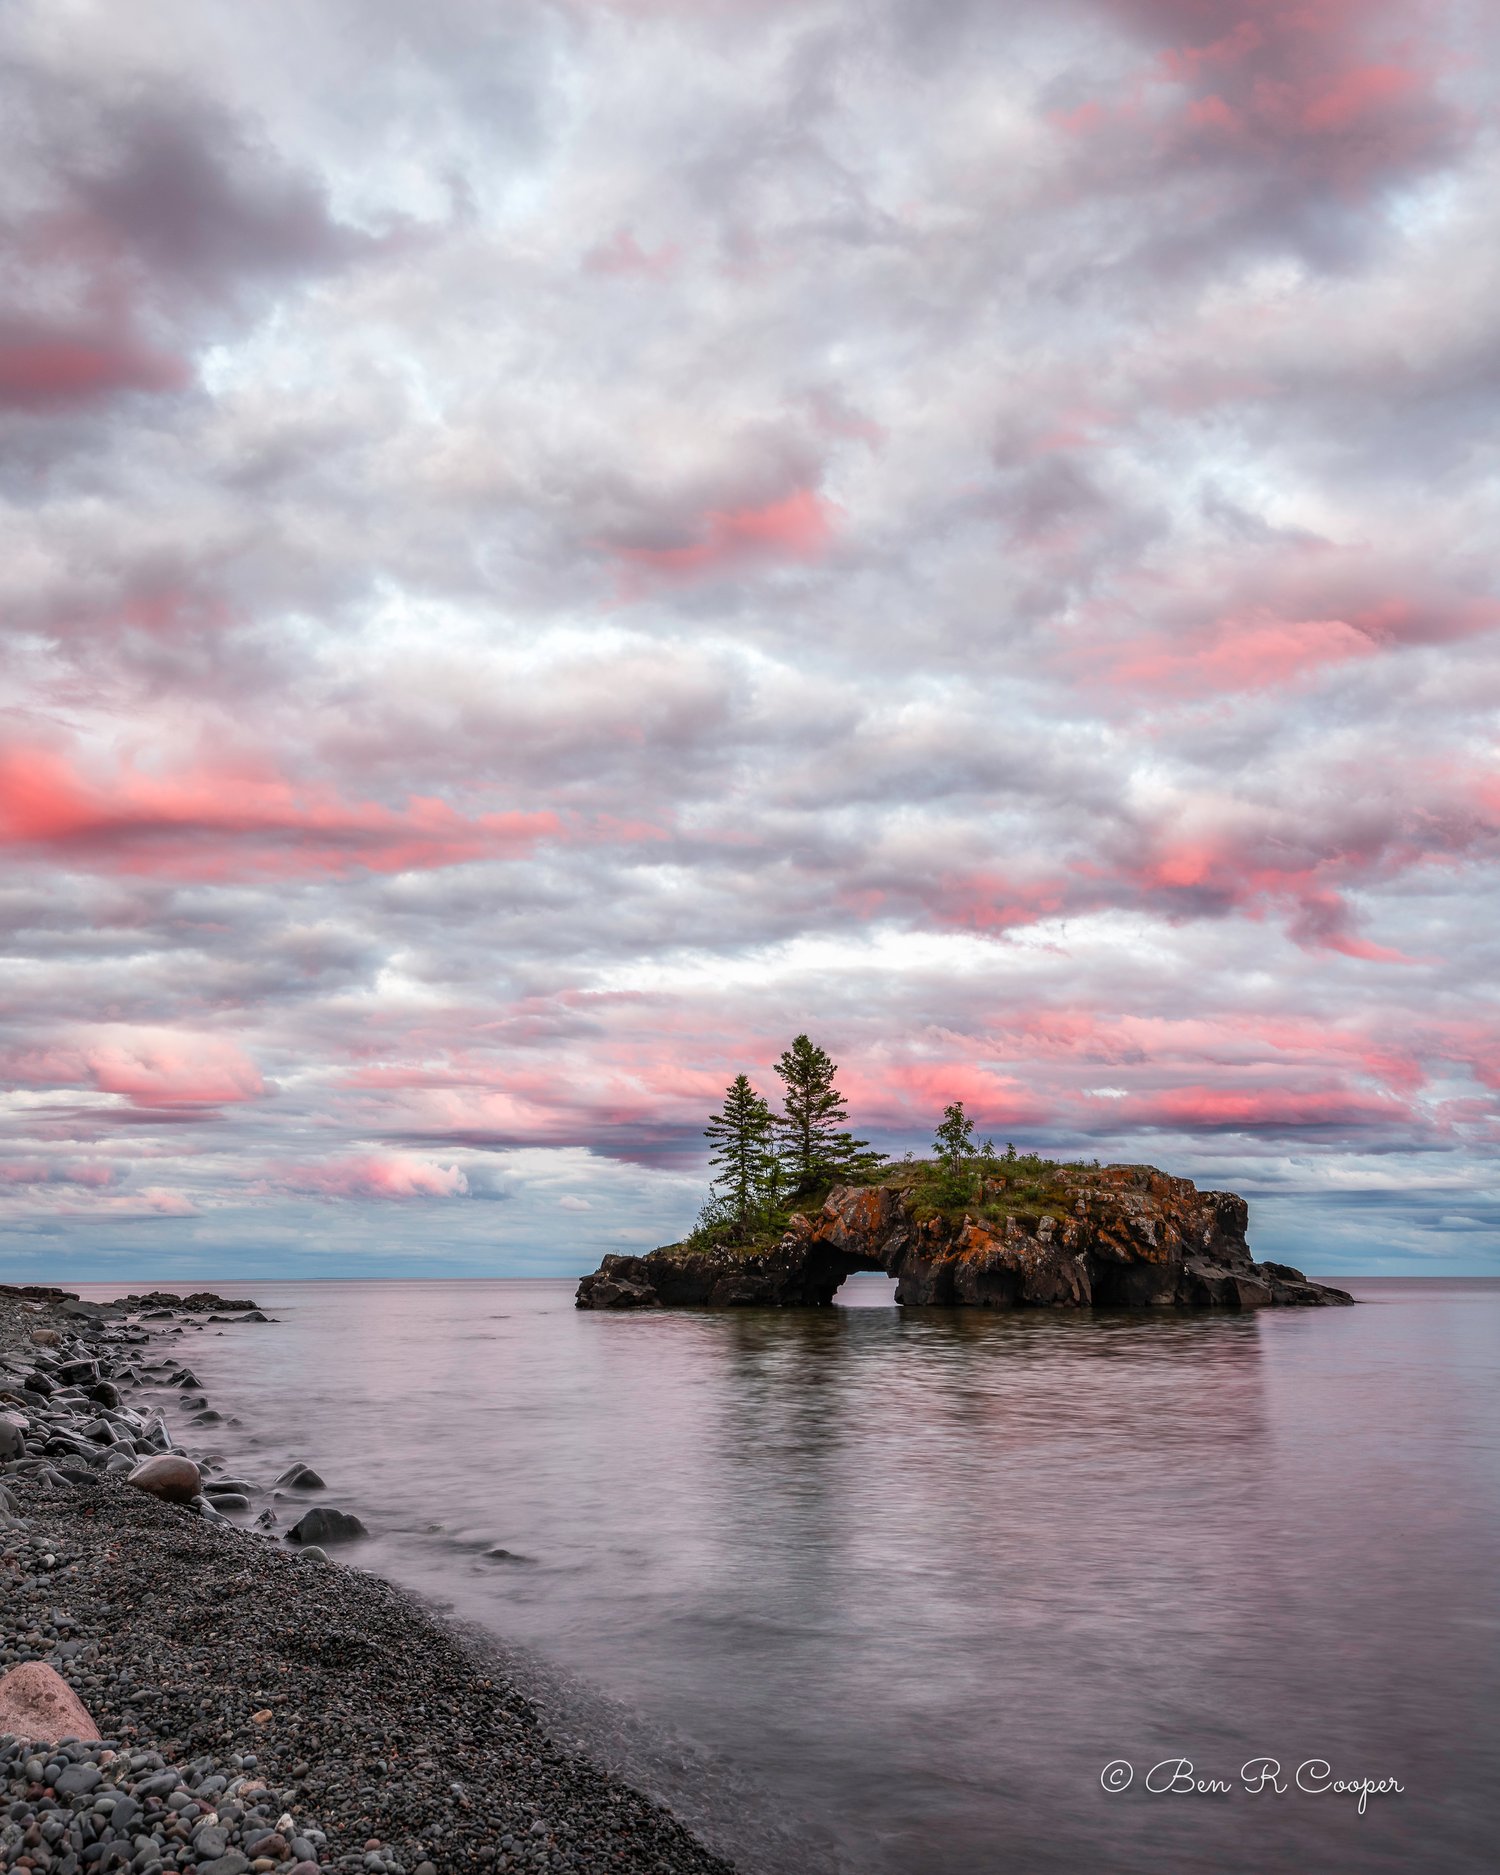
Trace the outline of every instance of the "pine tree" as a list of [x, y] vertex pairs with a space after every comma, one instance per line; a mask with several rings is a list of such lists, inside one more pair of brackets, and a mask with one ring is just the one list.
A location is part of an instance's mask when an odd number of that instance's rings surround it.
[[712, 1143], [710, 1158], [717, 1174], [712, 1182], [732, 1206], [737, 1224], [744, 1229], [762, 1197], [767, 1183], [767, 1168], [773, 1125], [770, 1104], [755, 1091], [745, 1074], [740, 1072], [726, 1090], [723, 1110], [711, 1116], [705, 1135]]
[[974, 1156], [975, 1152], [972, 1124], [960, 1100], [945, 1107], [942, 1121], [937, 1128], [934, 1143], [936, 1155], [946, 1171], [955, 1175], [962, 1171], [965, 1160]]
[[802, 1033], [776, 1063], [775, 1071], [785, 1084], [784, 1112], [773, 1121], [787, 1177], [796, 1189], [805, 1189], [843, 1173], [873, 1169], [885, 1156], [870, 1150], [867, 1141], [857, 1140], [840, 1127], [847, 1117], [846, 1101], [834, 1083], [837, 1067], [825, 1052]]

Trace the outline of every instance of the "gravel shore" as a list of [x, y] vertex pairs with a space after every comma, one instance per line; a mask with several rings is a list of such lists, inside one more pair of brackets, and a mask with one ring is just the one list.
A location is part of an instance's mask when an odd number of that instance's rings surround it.
[[279, 1529], [248, 1530], [198, 1504], [165, 1504], [124, 1482], [139, 1458], [181, 1446], [153, 1406], [165, 1377], [152, 1363], [164, 1345], [179, 1373], [196, 1319], [213, 1320], [217, 1297], [168, 1318], [164, 1298], [144, 1298], [128, 1312], [94, 1312], [56, 1292], [0, 1290], [0, 1413], [20, 1441], [0, 1426], [0, 1671], [37, 1659], [61, 1672], [93, 1715], [103, 1739], [44, 1750], [0, 1734], [0, 1871], [199, 1870], [201, 1875], [333, 1867], [415, 1875], [522, 1869], [728, 1875], [731, 1865], [702, 1846], [663, 1808], [549, 1739], [532, 1705], [466, 1637], [381, 1578], [286, 1545]]

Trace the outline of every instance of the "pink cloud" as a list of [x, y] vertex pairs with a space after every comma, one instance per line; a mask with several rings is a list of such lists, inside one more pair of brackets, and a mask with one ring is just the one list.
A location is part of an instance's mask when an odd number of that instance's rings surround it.
[[[1102, 139], [1110, 149], [1134, 141], [1170, 162], [1231, 157], [1265, 167], [1267, 174], [1290, 167], [1307, 183], [1320, 183], [1338, 192], [1361, 195], [1387, 178], [1426, 162], [1445, 148], [1459, 128], [1457, 115], [1438, 94], [1435, 74], [1413, 51], [1409, 9], [1380, 0], [1306, 0], [1295, 6], [1221, 0], [1181, 6], [1170, 0], [1098, 0], [1159, 48], [1148, 71], [1136, 75], [1119, 103], [1096, 100], [1052, 121], [1074, 137]], [[1166, 93], [1159, 109], [1144, 109], [1143, 98], [1152, 85]]]
[[180, 389], [190, 381], [190, 370], [183, 360], [151, 352], [128, 342], [110, 338], [57, 332], [0, 330], [0, 408], [42, 409], [91, 401], [128, 391], [165, 392]]
[[371, 1154], [296, 1166], [282, 1166], [267, 1173], [264, 1183], [271, 1188], [314, 1195], [329, 1199], [363, 1199], [396, 1200], [420, 1197], [447, 1197], [467, 1195], [469, 1187], [466, 1176], [456, 1164], [442, 1166], [409, 1155]]
[[652, 579], [672, 581], [702, 578], [759, 562], [779, 560], [807, 561], [819, 558], [831, 540], [836, 507], [812, 489], [804, 486], [778, 501], [730, 510], [708, 510], [696, 528], [696, 538], [684, 545], [666, 547], [616, 546], [610, 550], [626, 565], [628, 589], [633, 593]]
[[[1258, 690], [1278, 686], [1323, 667], [1375, 654], [1381, 646], [1367, 632], [1341, 619], [1265, 620], [1221, 620], [1202, 644], [1145, 637], [1122, 649], [1115, 664], [1107, 669], [1107, 681], [1142, 691], [1159, 690], [1175, 696], [1199, 696]], [[1093, 662], [1096, 674], [1102, 674], [1096, 656], [1079, 663]]]
[[1121, 1119], [1132, 1125], [1164, 1126], [1189, 1130], [1205, 1129], [1295, 1131], [1325, 1127], [1343, 1129], [1388, 1125], [1410, 1118], [1407, 1107], [1377, 1094], [1336, 1087], [1307, 1092], [1284, 1087], [1231, 1088], [1199, 1084], [1179, 1087], [1135, 1101], [1122, 1102]]
[[112, 1201], [128, 1208], [146, 1207], [154, 1214], [163, 1216], [190, 1217], [202, 1215], [200, 1209], [185, 1193], [172, 1188], [152, 1186], [141, 1188], [138, 1193]]
[[1295, 541], [1243, 564], [1231, 556], [1121, 582], [1106, 604], [1081, 609], [1054, 656], [1055, 669], [1132, 709], [1142, 700], [1157, 704], [1281, 688], [1329, 669], [1417, 646], [1448, 643], [1492, 632], [1500, 621], [1500, 605], [1491, 598], [1433, 584], [1429, 591], [1412, 590], [1413, 570], [1409, 565], [1372, 566]]
[[1320, 133], [1341, 133], [1399, 101], [1409, 99], [1422, 88], [1423, 78], [1411, 70], [1391, 65], [1368, 65], [1336, 73], [1326, 87], [1302, 101], [1301, 122], [1305, 130]]
[[237, 1104], [262, 1097], [266, 1091], [264, 1080], [253, 1062], [231, 1040], [172, 1031], [122, 1031], [83, 1046], [83, 1063], [99, 1091], [125, 1096], [140, 1107], [160, 1107]]
[[0, 846], [46, 851], [75, 865], [129, 873], [162, 873], [183, 878], [218, 879], [254, 874], [345, 873], [357, 868], [381, 873], [440, 867], [482, 858], [516, 856], [560, 829], [551, 812], [462, 815], [442, 800], [412, 796], [403, 812], [368, 802], [350, 802], [326, 784], [297, 784], [257, 764], [238, 768], [201, 765], [165, 776], [147, 774], [125, 763], [99, 779], [87, 775], [55, 749], [32, 746], [0, 751]]

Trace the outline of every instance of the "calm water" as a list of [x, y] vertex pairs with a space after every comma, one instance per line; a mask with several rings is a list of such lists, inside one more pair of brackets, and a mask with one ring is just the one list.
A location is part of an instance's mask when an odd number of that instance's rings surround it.
[[[245, 1422], [221, 1436], [231, 1468], [267, 1482], [290, 1457], [310, 1460], [378, 1535], [352, 1555], [545, 1658], [616, 1703], [578, 1702], [566, 1722], [605, 1745], [622, 1706], [658, 1741], [648, 1776], [752, 1864], [875, 1875], [990, 1875], [990, 1871], [1487, 1869], [1495, 1825], [1500, 1476], [1500, 1282], [1364, 1282], [1360, 1309], [1256, 1317], [1148, 1320], [897, 1311], [883, 1279], [856, 1279], [826, 1313], [579, 1314], [566, 1282], [254, 1284], [280, 1323], [184, 1337], [214, 1404]], [[1170, 1757], [1224, 1779], [1258, 1756], [1329, 1760], [1335, 1776], [1396, 1776], [1405, 1793], [1374, 1798], [1365, 1816], [1338, 1794], [1147, 1794], [1145, 1772]], [[1123, 1757], [1136, 1771], [1123, 1795], [1101, 1789], [1102, 1767]], [[779, 1852], [768, 1831], [779, 1816], [802, 1846]]]

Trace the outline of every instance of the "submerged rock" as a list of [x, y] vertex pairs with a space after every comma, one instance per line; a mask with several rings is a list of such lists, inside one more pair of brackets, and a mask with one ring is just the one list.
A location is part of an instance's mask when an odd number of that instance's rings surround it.
[[300, 1544], [322, 1545], [352, 1541], [368, 1535], [368, 1529], [357, 1516], [326, 1506], [318, 1506], [305, 1513], [287, 1533], [287, 1540]]
[[308, 1490], [325, 1488], [324, 1480], [314, 1469], [298, 1461], [281, 1474], [275, 1481], [276, 1485]]
[[1270, 1306], [1328, 1306], [1353, 1302], [1347, 1292], [1309, 1281], [1289, 1265], [1254, 1262], [1246, 1242], [1247, 1206], [1235, 1193], [1209, 1192], [1147, 1166], [1049, 1166], [1042, 1174], [1008, 1175], [1003, 1161], [994, 1175], [975, 1181], [968, 1205], [940, 1205], [927, 1167], [897, 1167], [876, 1185], [835, 1187], [814, 1215], [794, 1214], [778, 1242], [750, 1248], [674, 1245], [640, 1256], [611, 1255], [578, 1285], [579, 1308], [612, 1309], [664, 1306], [824, 1306], [851, 1273], [877, 1270], [897, 1279], [898, 1304], [1001, 1308], [1252, 1309]]

